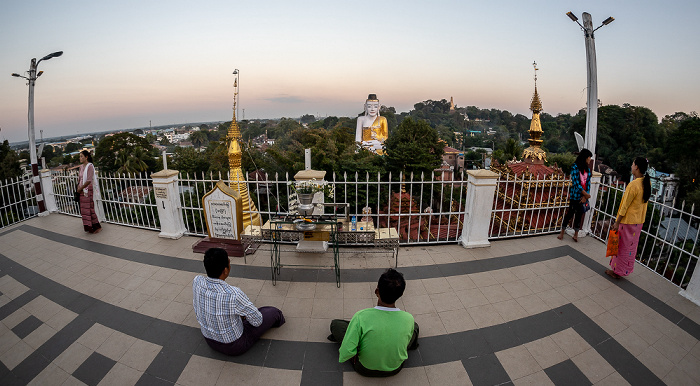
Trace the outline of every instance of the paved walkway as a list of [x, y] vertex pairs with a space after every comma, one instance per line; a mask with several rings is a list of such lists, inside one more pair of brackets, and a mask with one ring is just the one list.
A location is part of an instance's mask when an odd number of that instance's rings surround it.
[[[267, 333], [251, 351], [240, 357], [225, 357], [211, 350], [202, 339], [192, 308], [191, 278], [204, 272], [200, 255], [191, 253], [191, 246], [198, 238], [160, 239], [158, 233], [107, 224], [99, 235], [84, 234], [78, 218], [55, 214], [27, 221], [0, 231], [0, 384], [76, 385], [229, 385], [330, 385], [379, 384], [416, 385], [575, 385], [700, 384], [700, 309], [677, 294], [677, 288], [640, 265], [628, 280], [613, 281], [604, 274], [604, 244], [590, 238], [559, 241], [552, 235], [494, 242], [490, 248], [468, 250], [456, 245], [401, 247], [398, 266], [408, 280], [406, 292], [396, 305], [414, 315], [421, 328], [420, 349], [411, 352], [405, 367], [397, 376], [387, 379], [360, 378], [348, 363], [337, 364], [337, 345], [325, 340], [331, 318], [350, 318], [357, 310], [373, 306], [376, 299], [373, 292], [379, 274], [394, 263], [389, 254], [365, 254], [352, 248], [341, 257], [342, 285], [337, 289], [331, 270], [284, 268], [276, 287], [270, 282], [269, 251], [262, 249], [244, 261], [234, 257], [229, 283], [240, 287], [257, 306], [272, 305], [283, 309], [288, 323]], [[297, 263], [326, 258], [290, 255], [282, 258]]]

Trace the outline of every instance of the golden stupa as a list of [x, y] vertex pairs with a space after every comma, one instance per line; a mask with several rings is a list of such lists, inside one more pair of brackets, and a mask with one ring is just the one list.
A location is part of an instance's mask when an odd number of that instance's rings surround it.
[[543, 133], [540, 120], [540, 113], [542, 110], [542, 104], [538, 95], [536, 82], [537, 78], [536, 70], [538, 70], [534, 61], [533, 63], [535, 74], [535, 89], [530, 108], [532, 110], [533, 114], [529, 131], [530, 137], [528, 141], [530, 145], [527, 149], [524, 150], [522, 157], [525, 162], [533, 164], [544, 164], [546, 160], [546, 152], [541, 147], [543, 140], [540, 139]]
[[241, 136], [240, 130], [237, 121], [236, 113], [238, 92], [237, 77], [234, 83], [234, 93], [233, 118], [226, 138], [229, 143], [228, 150], [229, 165], [230, 171], [229, 184], [231, 188], [238, 191], [241, 197], [242, 208], [243, 212], [243, 227], [244, 229], [249, 225], [261, 226], [261, 221], [260, 216], [254, 203], [251, 199], [248, 191], [247, 182], [242, 170], [242, 153], [240, 144]]

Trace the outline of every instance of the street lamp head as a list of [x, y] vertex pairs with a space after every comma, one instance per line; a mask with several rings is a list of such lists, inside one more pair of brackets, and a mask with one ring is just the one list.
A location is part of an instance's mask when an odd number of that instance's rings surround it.
[[12, 73], [11, 76], [16, 77], [21, 77], [21, 75], [16, 73]]
[[603, 21], [602, 24], [603, 25], [607, 25], [611, 23], [615, 20], [613, 17], [609, 17]]
[[61, 56], [63, 53], [63, 51], [59, 51], [57, 52], [52, 53], [48, 55], [39, 60], [47, 60], [52, 58]]
[[43, 73], [43, 71], [39, 71], [37, 74], [37, 78], [41, 76]]
[[578, 22], [578, 18], [570, 11], [565, 14], [573, 21], [576, 22]]
[[235, 75], [237, 75], [239, 71], [238, 69], [235, 69], [233, 73]]

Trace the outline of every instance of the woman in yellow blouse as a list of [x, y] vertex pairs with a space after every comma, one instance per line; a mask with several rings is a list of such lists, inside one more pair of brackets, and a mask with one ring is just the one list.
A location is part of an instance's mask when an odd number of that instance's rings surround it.
[[612, 228], [619, 232], [619, 240], [618, 255], [611, 257], [610, 263], [611, 269], [606, 270], [606, 274], [617, 279], [623, 276], [627, 276], [633, 272], [639, 239], [646, 216], [647, 204], [651, 194], [651, 187], [650, 178], [646, 173], [648, 166], [648, 162], [645, 158], [637, 157], [631, 167], [631, 172], [635, 178], [626, 188], [618, 212], [616, 220]]

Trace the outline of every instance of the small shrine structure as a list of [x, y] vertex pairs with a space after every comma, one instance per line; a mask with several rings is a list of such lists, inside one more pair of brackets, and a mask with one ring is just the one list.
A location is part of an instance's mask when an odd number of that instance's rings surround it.
[[553, 207], [568, 205], [568, 188], [570, 184], [565, 173], [558, 166], [550, 167], [545, 165], [546, 159], [546, 151], [541, 148], [543, 132], [540, 121], [540, 114], [542, 110], [542, 104], [536, 87], [537, 71], [536, 63], [532, 63], [535, 70], [535, 88], [530, 107], [533, 114], [529, 131], [530, 137], [529, 142], [530, 146], [524, 150], [522, 157], [524, 161], [509, 162], [504, 165], [496, 162], [491, 166], [491, 170], [500, 174], [495, 201], [495, 210], [490, 232], [491, 236], [507, 234], [512, 235], [526, 234], [533, 230], [552, 229], [557, 227], [565, 211]]

